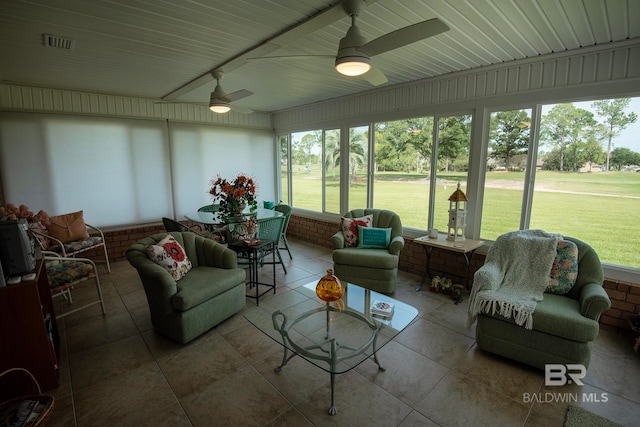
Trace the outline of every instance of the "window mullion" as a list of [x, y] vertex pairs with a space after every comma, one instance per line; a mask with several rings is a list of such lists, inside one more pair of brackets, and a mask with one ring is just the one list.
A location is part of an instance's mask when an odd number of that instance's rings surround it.
[[531, 122], [529, 136], [529, 144], [526, 169], [521, 213], [520, 229], [528, 229], [530, 225], [531, 214], [534, 190], [535, 178], [537, 161], [538, 143], [539, 125], [541, 113], [541, 104], [536, 104], [532, 109]]
[[429, 189], [428, 212], [428, 220], [427, 229], [433, 229], [435, 210], [435, 204], [437, 181], [438, 154], [439, 138], [438, 125], [439, 127], [439, 119], [433, 117], [432, 142], [430, 173], [429, 179], [430, 181]]

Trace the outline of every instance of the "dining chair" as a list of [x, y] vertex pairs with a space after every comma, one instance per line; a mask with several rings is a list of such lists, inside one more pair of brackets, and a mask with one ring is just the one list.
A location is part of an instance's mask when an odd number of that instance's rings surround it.
[[[225, 227], [222, 227], [214, 225], [208, 225], [204, 225], [206, 230], [210, 232], [209, 237], [215, 236], [214, 239], [222, 243], [224, 243], [226, 239], [226, 234]], [[198, 212], [210, 212], [212, 213], [219, 212], [220, 208], [220, 204], [213, 203], [211, 204], [202, 206], [198, 210]]]
[[259, 261], [260, 265], [269, 264], [280, 264], [282, 267], [285, 274], [287, 274], [287, 271], [282, 259], [279, 249], [279, 242], [285, 222], [285, 216], [281, 216], [277, 217], [269, 218], [258, 220], [259, 229], [258, 230], [258, 238], [264, 240], [272, 240], [274, 243], [274, 251], [279, 261], [274, 261], [268, 262], [264, 260], [265, 256]]
[[194, 232], [194, 233], [202, 231], [201, 227], [197, 224], [190, 227], [172, 219], [163, 216], [162, 221], [164, 226], [167, 232]]
[[292, 210], [292, 207], [286, 204], [282, 204], [275, 205], [274, 210], [282, 213], [285, 219], [282, 232], [278, 244], [279, 246], [282, 242], [284, 245], [284, 247], [280, 246], [279, 249], [286, 249], [289, 255], [290, 259], [292, 259], [292, 257], [288, 242], [286, 236], [286, 234], [289, 223]]
[[218, 212], [220, 208], [220, 204], [211, 204], [209, 205], [205, 205], [199, 208], [198, 211], [201, 212]]

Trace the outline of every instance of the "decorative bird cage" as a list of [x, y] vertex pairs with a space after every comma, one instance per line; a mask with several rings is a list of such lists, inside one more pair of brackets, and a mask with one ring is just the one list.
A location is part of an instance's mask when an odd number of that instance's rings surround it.
[[448, 198], [450, 203], [449, 212], [448, 233], [447, 240], [454, 241], [465, 241], [465, 232], [467, 208], [466, 203], [468, 199], [464, 192], [461, 191], [460, 186], [460, 182], [458, 182], [456, 191]]

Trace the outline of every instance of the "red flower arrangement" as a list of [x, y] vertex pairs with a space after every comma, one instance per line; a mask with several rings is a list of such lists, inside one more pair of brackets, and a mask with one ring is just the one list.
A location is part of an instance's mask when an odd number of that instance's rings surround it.
[[255, 181], [244, 174], [239, 174], [234, 180], [228, 181], [217, 174], [217, 180], [211, 180], [211, 187], [208, 193], [212, 196], [214, 202], [219, 201], [220, 205], [220, 210], [227, 218], [235, 215], [242, 211], [242, 205], [249, 205], [252, 212], [257, 209], [257, 201], [256, 197], [257, 191], [257, 187]]

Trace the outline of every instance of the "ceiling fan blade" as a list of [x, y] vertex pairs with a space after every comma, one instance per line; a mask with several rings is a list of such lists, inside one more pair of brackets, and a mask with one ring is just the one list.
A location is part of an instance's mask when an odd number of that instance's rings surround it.
[[242, 114], [252, 114], [254, 111], [251, 109], [246, 107], [238, 106], [233, 104], [230, 106], [232, 111]]
[[247, 97], [253, 95], [254, 93], [248, 90], [244, 89], [231, 93], [226, 95], [226, 97], [229, 101], [230, 102], [236, 101]]
[[382, 36], [367, 43], [356, 49], [371, 56], [374, 56], [436, 35], [449, 30], [450, 28], [438, 18], [434, 18], [429, 20], [414, 24], [397, 30]]
[[268, 56], [247, 58], [248, 61], [267, 60], [295, 60], [318, 59], [335, 59], [335, 55], [283, 55], [281, 56]]
[[154, 104], [163, 104], [167, 105], [174, 104], [198, 105], [204, 106], [208, 106], [208, 103], [201, 102], [187, 101], [181, 101], [177, 100], [171, 101], [166, 101], [163, 100], [159, 101], [155, 101]]
[[376, 66], [372, 65], [370, 70], [361, 76], [363, 78], [372, 85], [377, 86], [381, 85], [387, 82], [388, 80], [384, 73]]

